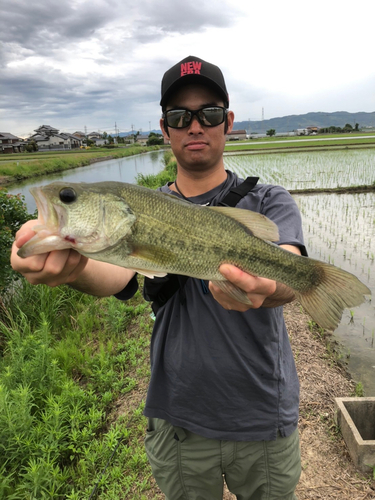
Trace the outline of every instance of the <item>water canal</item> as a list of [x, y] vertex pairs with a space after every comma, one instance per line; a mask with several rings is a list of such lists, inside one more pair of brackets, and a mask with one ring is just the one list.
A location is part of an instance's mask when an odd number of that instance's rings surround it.
[[23, 195], [29, 212], [32, 213], [36, 208], [35, 201], [29, 191], [31, 187], [44, 185], [51, 182], [64, 180], [68, 182], [91, 182], [114, 181], [131, 183], [135, 183], [138, 174], [148, 175], [151, 174], [156, 174], [164, 168], [163, 159], [164, 155], [164, 151], [151, 151], [153, 152], [127, 157], [97, 162], [90, 165], [73, 169], [36, 178], [29, 179], [13, 185], [8, 188], [9, 193]]

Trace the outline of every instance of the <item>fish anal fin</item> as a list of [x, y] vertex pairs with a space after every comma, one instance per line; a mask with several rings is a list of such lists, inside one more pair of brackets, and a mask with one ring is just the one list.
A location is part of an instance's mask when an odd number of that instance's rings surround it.
[[143, 275], [148, 278], [153, 279], [156, 277], [164, 277], [168, 274], [164, 272], [159, 272], [151, 270], [147, 270], [143, 269], [132, 268], [131, 270], [139, 274]]
[[276, 224], [265, 216], [256, 212], [248, 210], [229, 207], [207, 207], [212, 210], [213, 210], [233, 219], [247, 227], [253, 235], [261, 239], [274, 242], [279, 240], [279, 232]]
[[217, 280], [219, 281], [212, 281], [213, 284], [221, 289], [225, 293], [231, 297], [238, 302], [244, 303], [245, 304], [251, 306], [252, 304], [245, 291], [244, 291], [232, 283], [228, 281], [223, 281]]

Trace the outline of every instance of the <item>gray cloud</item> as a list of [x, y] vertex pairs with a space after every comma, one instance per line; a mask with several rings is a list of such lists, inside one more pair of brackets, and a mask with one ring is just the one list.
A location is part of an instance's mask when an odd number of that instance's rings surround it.
[[[3, 116], [26, 117], [50, 115], [74, 118], [77, 114], [102, 113], [106, 115], [119, 109], [125, 109], [130, 113], [133, 108], [141, 103], [158, 103], [160, 75], [170, 62], [164, 54], [152, 59], [146, 65], [131, 56], [140, 45], [156, 43], [171, 34], [203, 33], [208, 26], [225, 27], [233, 23], [238, 12], [227, 5], [226, 0], [203, 0], [197, 5], [190, 3], [176, 5], [175, 0], [166, 0], [159, 2], [144, 0], [141, 4], [112, 0], [79, 1], [75, 0], [41, 0], [31, 3], [26, 0], [12, 0], [0, 11], [0, 54], [2, 96], [0, 106]], [[75, 58], [86, 61], [91, 69], [85, 78], [66, 69]], [[125, 68], [120, 75], [117, 67]], [[112, 76], [106, 76], [107, 68]], [[92, 48], [85, 53], [87, 45]]]
[[43, 0], [31, 3], [24, 0], [13, 0], [3, 7], [0, 18], [0, 31], [5, 34], [6, 44], [13, 43], [39, 54], [47, 55], [49, 51], [61, 48], [61, 44], [72, 43], [76, 40], [86, 40], [99, 35], [98, 31], [102, 28], [121, 19], [123, 29], [127, 36], [141, 43], [147, 43], [165, 36], [169, 33], [189, 33], [198, 32], [208, 26], [224, 27], [230, 25], [238, 15], [238, 11], [231, 8], [223, 1], [218, 9], [218, 2], [214, 0], [206, 0], [196, 5], [188, 3], [178, 5], [178, 12], [176, 16], [176, 0], [166, 0], [162, 2], [156, 2], [152, 0], [145, 0], [140, 4], [124, 2], [120, 0], [87, 2], [76, 3], [72, 0], [62, 0], [58, 2], [51, 0]]
[[93, 35], [96, 30], [106, 24], [113, 14], [108, 7], [108, 3], [100, 1], [75, 5], [72, 1], [66, 0], [56, 2], [52, 0], [43, 0], [31, 3], [23, 0], [12, 0], [1, 13], [0, 22], [1, 32], [5, 34], [7, 43], [16, 43], [25, 48], [32, 50], [37, 53], [47, 48], [53, 49], [62, 43], [68, 43], [77, 39], [84, 39]]
[[239, 15], [239, 11], [235, 8], [223, 2], [219, 2], [212, 0], [206, 0], [195, 3], [181, 2], [176, 5], [175, 0], [166, 0], [161, 3], [148, 0], [147, 7], [144, 11], [145, 16], [138, 20], [139, 36], [142, 37], [142, 29], [151, 30], [155, 27], [160, 35], [170, 33], [178, 33], [185, 34], [199, 32], [209, 27], [219, 27], [221, 28], [231, 26], [234, 21]]

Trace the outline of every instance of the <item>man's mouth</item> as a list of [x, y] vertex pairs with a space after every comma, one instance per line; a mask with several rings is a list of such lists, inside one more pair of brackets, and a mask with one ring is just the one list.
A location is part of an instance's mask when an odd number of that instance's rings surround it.
[[207, 143], [202, 141], [190, 141], [190, 142], [186, 144], [186, 148], [191, 151], [200, 150], [204, 149], [207, 145]]

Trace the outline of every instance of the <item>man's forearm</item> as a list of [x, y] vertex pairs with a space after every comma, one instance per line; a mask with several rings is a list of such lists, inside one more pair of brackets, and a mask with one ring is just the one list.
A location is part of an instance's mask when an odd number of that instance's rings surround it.
[[134, 271], [116, 266], [110, 264], [89, 259], [85, 268], [76, 280], [70, 283], [70, 286], [80, 291], [88, 294], [102, 297], [114, 295], [122, 290], [129, 282], [134, 275]]

